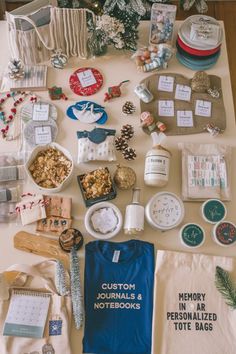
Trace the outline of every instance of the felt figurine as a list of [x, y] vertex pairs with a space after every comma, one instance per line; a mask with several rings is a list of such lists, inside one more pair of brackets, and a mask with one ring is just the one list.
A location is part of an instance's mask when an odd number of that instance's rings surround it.
[[141, 126], [144, 127], [149, 128], [147, 129], [151, 132], [155, 130], [156, 129], [156, 125], [155, 120], [153, 116], [150, 112], [146, 111], [144, 113], [143, 111], [140, 118], [141, 120]]
[[121, 96], [121, 92], [120, 88], [123, 83], [129, 82], [129, 80], [124, 80], [126, 81], [122, 81], [119, 85], [108, 87], [108, 92], [105, 93], [104, 102], [108, 101], [113, 98], [119, 97]]
[[50, 88], [48, 88], [49, 95], [52, 101], [53, 100], [59, 100], [61, 99], [68, 100], [68, 98], [63, 92], [61, 87], [54, 86]]

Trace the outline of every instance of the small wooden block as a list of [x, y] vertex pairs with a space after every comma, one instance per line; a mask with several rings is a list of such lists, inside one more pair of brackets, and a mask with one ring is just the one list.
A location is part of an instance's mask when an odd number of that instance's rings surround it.
[[62, 251], [57, 240], [52, 239], [42, 236], [29, 233], [24, 231], [19, 231], [14, 237], [14, 246], [15, 248], [23, 251], [50, 258], [54, 258], [62, 261], [65, 266], [68, 267], [69, 261], [68, 254]]

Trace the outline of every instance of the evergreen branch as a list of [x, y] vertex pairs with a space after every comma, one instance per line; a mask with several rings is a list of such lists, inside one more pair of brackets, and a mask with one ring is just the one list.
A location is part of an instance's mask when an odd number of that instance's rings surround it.
[[217, 266], [216, 268], [215, 279], [215, 283], [216, 287], [218, 290], [222, 295], [226, 301], [226, 304], [233, 308], [234, 309], [236, 309], [236, 287], [232, 281], [228, 272], [221, 268], [222, 267]]

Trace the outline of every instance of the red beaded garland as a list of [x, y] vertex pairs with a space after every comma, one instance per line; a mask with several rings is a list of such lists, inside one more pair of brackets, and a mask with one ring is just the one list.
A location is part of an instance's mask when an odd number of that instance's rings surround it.
[[[29, 92], [25, 92], [17, 91], [18, 92], [8, 93], [7, 93], [5, 97], [0, 99], [0, 118], [5, 126], [5, 127], [1, 129], [2, 137], [6, 139], [9, 128], [9, 123], [12, 122], [17, 112], [17, 108], [16, 110], [17, 105], [18, 105], [23, 102], [25, 98], [29, 95]], [[14, 102], [13, 106], [10, 110], [11, 114], [6, 117], [5, 113], [2, 108], [3, 103], [10, 97], [12, 97], [15, 102]], [[29, 101], [36, 102], [37, 100], [36, 96], [32, 96]], [[14, 97], [17, 95], [20, 95], [24, 97], [19, 97], [16, 101]]]

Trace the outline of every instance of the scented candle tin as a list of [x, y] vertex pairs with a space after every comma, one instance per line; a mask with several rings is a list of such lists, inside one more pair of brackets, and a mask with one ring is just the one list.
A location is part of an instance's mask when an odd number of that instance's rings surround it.
[[146, 219], [151, 226], [156, 229], [163, 231], [172, 229], [178, 226], [182, 221], [184, 217], [184, 206], [182, 200], [178, 196], [173, 193], [167, 192], [161, 192], [156, 194], [150, 199], [145, 208], [145, 213]]
[[207, 222], [211, 224], [215, 224], [221, 221], [226, 217], [227, 211], [225, 206], [224, 203], [217, 199], [209, 199], [202, 204], [201, 208], [201, 212], [203, 219]]
[[180, 236], [182, 244], [187, 247], [192, 248], [197, 248], [201, 246], [204, 243], [205, 239], [205, 233], [201, 226], [197, 224], [193, 223], [188, 223], [183, 226], [180, 231]]
[[236, 226], [232, 222], [226, 221], [221, 221], [215, 225], [212, 232], [214, 241], [218, 244], [224, 247], [231, 246], [235, 243], [236, 239]]

